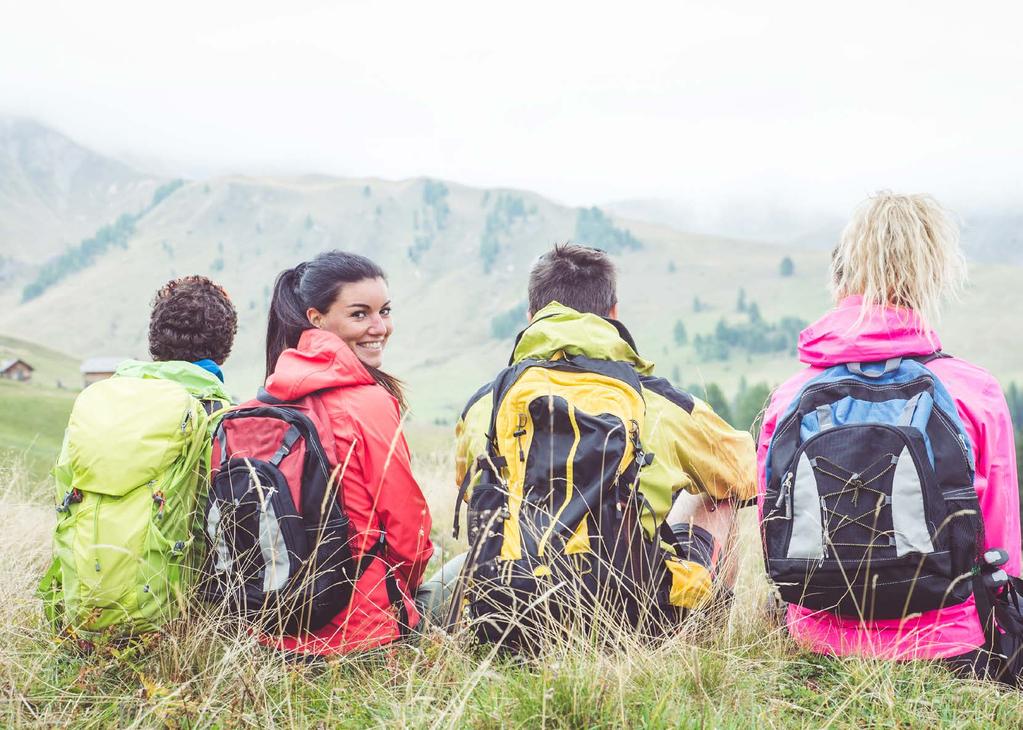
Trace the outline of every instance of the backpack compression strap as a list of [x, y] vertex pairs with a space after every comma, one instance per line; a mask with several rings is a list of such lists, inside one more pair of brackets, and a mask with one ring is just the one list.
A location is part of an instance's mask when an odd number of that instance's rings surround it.
[[985, 552], [974, 570], [972, 581], [976, 608], [985, 637], [984, 651], [989, 652], [999, 664], [1003, 664], [1008, 658], [1002, 649], [1001, 634], [996, 622], [994, 606], [1000, 592], [1015, 590], [1012, 581], [1002, 567], [1008, 560], [1008, 554], [1004, 550], [992, 549]]
[[468, 489], [474, 478], [483, 469], [491, 469], [496, 474], [507, 465], [507, 460], [503, 457], [490, 453], [490, 448], [488, 444], [488, 450], [486, 454], [477, 457], [474, 468], [467, 470], [459, 489], [456, 499], [452, 534], [454, 539], [458, 539], [460, 531], [460, 519], [461, 507]]

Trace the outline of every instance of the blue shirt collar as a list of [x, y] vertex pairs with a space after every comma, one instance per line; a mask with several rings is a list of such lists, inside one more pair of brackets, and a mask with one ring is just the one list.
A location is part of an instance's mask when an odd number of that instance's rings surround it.
[[222, 382], [224, 382], [224, 376], [220, 367], [212, 359], [204, 359], [194, 362], [194, 364], [213, 374]]

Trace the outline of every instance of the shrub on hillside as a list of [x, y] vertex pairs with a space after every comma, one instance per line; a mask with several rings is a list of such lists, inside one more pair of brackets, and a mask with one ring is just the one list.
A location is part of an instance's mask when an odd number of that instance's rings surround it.
[[641, 248], [641, 243], [627, 230], [615, 227], [600, 208], [594, 207], [589, 208], [582, 208], [578, 211], [574, 240], [581, 244], [604, 250], [610, 253], [621, 253], [627, 250], [633, 250]]
[[747, 322], [729, 323], [723, 317], [719, 320], [713, 332], [708, 335], [697, 335], [694, 339], [694, 346], [698, 356], [704, 360], [728, 360], [734, 351], [740, 350], [750, 354], [760, 354], [782, 352], [794, 352], [799, 333], [807, 326], [806, 321], [793, 317], [784, 317], [776, 323], [768, 323], [763, 320], [756, 302], [751, 302], [747, 308]]
[[433, 210], [437, 229], [442, 231], [446, 226], [450, 214], [450, 210], [447, 200], [449, 191], [446, 185], [440, 181], [426, 180], [424, 184], [423, 193], [423, 201], [425, 205]]
[[[486, 217], [480, 243], [480, 254], [483, 264], [484, 273], [490, 273], [501, 250], [501, 238], [509, 233], [518, 222], [527, 218], [536, 211], [534, 206], [527, 211], [524, 199], [519, 196], [503, 193], [497, 196], [496, 201]], [[489, 199], [489, 191], [486, 197]]]

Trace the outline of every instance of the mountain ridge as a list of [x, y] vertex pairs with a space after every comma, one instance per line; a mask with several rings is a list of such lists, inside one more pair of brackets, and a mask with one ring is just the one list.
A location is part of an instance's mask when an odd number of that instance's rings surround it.
[[78, 144], [64, 135], [27, 118], [7, 116], [0, 118], [0, 254], [26, 265], [32, 265], [39, 256], [52, 255], [140, 204], [150, 195], [163, 180], [138, 171], [121, 162], [101, 155]]
[[[732, 393], [744, 382], [777, 383], [796, 366], [790, 352], [734, 352], [723, 360], [704, 360], [691, 344], [696, 335], [712, 337], [720, 322], [742, 322], [747, 315], [735, 309], [740, 289], [768, 323], [792, 316], [809, 322], [828, 306], [826, 251], [681, 232], [664, 226], [609, 215], [598, 208], [569, 208], [533, 192], [505, 188], [485, 189], [424, 177], [393, 181], [377, 178], [340, 178], [322, 175], [278, 176], [240, 174], [184, 182], [137, 219], [126, 238], [27, 302], [18, 295], [39, 271], [39, 261], [23, 264], [0, 290], [0, 331], [82, 356], [122, 353], [145, 356], [149, 303], [155, 289], [172, 277], [202, 272], [225, 285], [240, 312], [235, 351], [226, 364], [229, 384], [239, 397], [249, 397], [263, 377], [262, 343], [273, 280], [280, 271], [331, 247], [369, 255], [389, 273], [397, 327], [384, 363], [409, 384], [415, 418], [450, 419], [460, 411], [464, 399], [506, 362], [515, 320], [522, 314], [529, 268], [536, 257], [557, 242], [572, 240], [608, 248], [617, 263], [622, 316], [645, 355], [659, 362], [660, 372], [686, 384], [717, 382]], [[1019, 332], [1023, 302], [1002, 298], [1022, 272], [1016, 267], [974, 266], [974, 287], [948, 319], [947, 348], [1009, 378], [1023, 376], [1023, 364], [985, 337], [975, 322], [983, 316], [991, 327]], [[135, 200], [128, 209], [136, 213], [152, 203], [156, 180]], [[677, 322], [684, 322], [690, 342], [679, 345], [673, 332]], [[785, 256], [794, 261], [793, 275], [783, 276], [778, 266]], [[0, 255], [11, 254], [11, 240], [0, 237]]]

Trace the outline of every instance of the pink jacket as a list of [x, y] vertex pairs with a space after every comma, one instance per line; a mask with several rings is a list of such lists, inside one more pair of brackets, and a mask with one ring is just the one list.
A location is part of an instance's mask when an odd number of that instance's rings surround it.
[[[951, 394], [973, 446], [976, 463], [975, 483], [984, 520], [987, 546], [1005, 548], [1011, 556], [1005, 569], [1017, 577], [1021, 571], [1019, 499], [1012, 424], [1001, 386], [984, 370], [957, 358], [937, 359], [927, 364]], [[799, 360], [809, 366], [785, 382], [774, 393], [765, 416], [758, 447], [758, 465], [761, 500], [765, 489], [765, 462], [768, 445], [780, 417], [803, 385], [828, 367], [841, 363], [882, 361], [892, 357], [928, 354], [942, 347], [935, 332], [918, 333], [915, 312], [893, 308], [876, 308], [857, 325], [862, 298], [851, 296], [802, 332], [799, 338]], [[795, 605], [788, 606], [788, 630], [796, 640], [814, 651], [839, 655], [860, 654], [899, 659], [922, 659], [948, 657], [968, 653], [984, 643], [984, 637], [972, 598], [965, 603], [902, 620], [859, 621], [811, 611]]]

